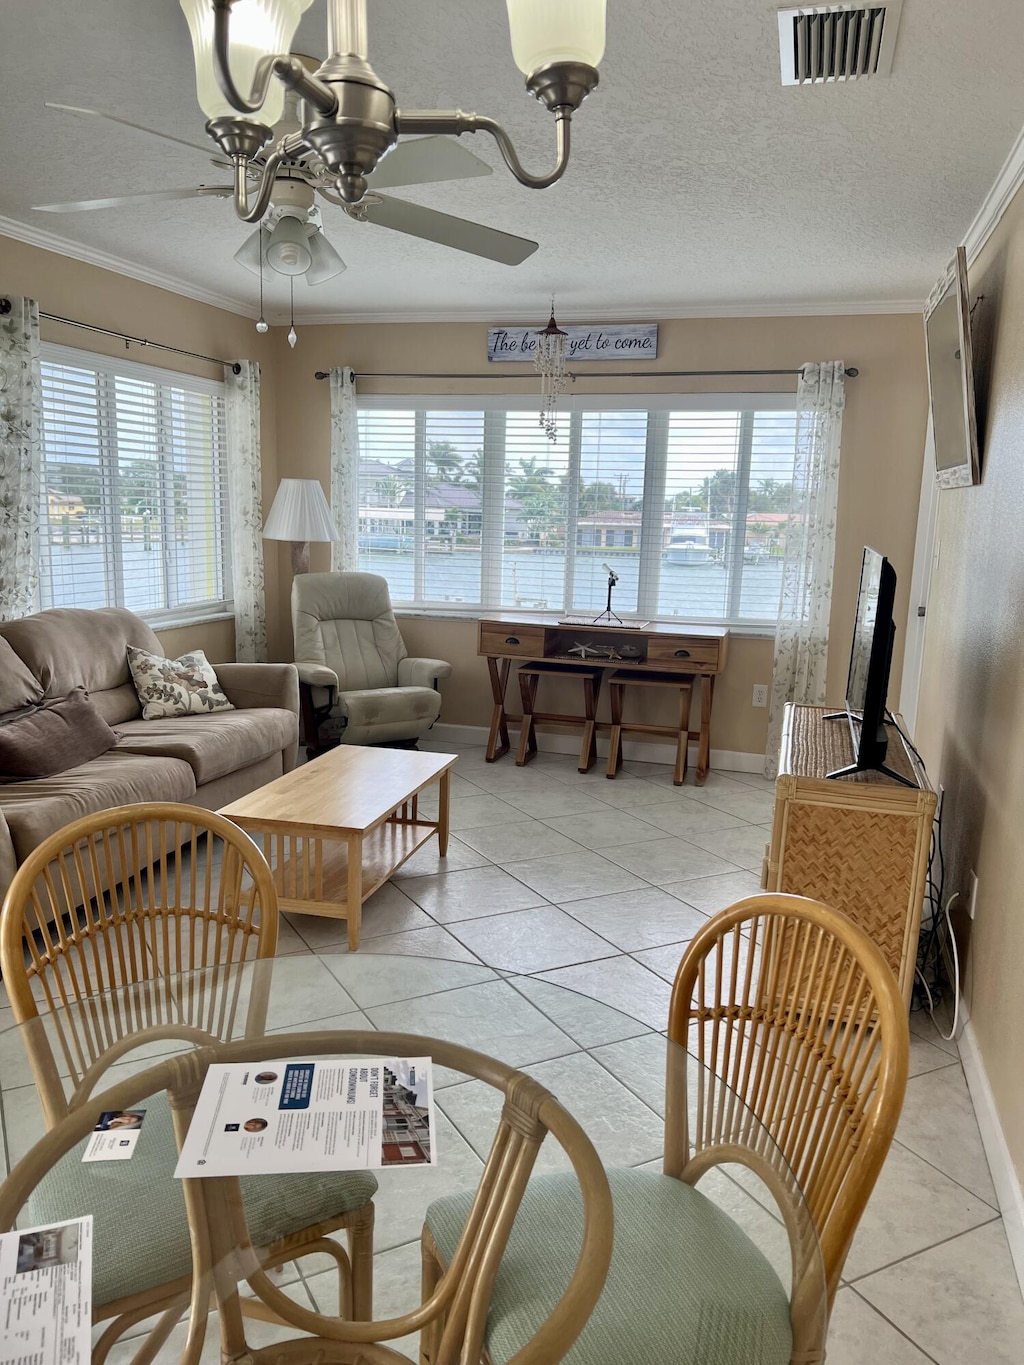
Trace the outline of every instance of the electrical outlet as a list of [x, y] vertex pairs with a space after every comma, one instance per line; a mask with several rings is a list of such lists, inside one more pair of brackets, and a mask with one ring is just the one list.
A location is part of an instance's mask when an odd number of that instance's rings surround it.
[[768, 704], [768, 685], [753, 685], [752, 706], [756, 708], [765, 708]]
[[972, 922], [975, 918], [978, 887], [978, 876], [972, 869], [968, 875], [968, 896], [967, 913]]

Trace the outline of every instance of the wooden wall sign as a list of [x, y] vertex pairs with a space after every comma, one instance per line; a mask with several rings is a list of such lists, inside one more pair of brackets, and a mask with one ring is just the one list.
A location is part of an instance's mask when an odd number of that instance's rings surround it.
[[[566, 326], [562, 329], [567, 333], [566, 354], [567, 364], [596, 361], [654, 360], [658, 353], [658, 323], [648, 324], [624, 324], [601, 326]], [[538, 329], [534, 327], [488, 328], [488, 347], [487, 358], [489, 362], [531, 362], [534, 357]]]

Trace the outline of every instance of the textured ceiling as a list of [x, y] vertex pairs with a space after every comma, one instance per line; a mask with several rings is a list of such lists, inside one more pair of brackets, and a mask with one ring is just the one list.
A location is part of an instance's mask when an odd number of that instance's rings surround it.
[[[324, 204], [324, 228], [350, 268], [318, 289], [296, 285], [297, 317], [535, 317], [555, 290], [562, 316], [665, 316], [699, 310], [892, 303], [923, 300], [974, 216], [1024, 122], [1024, 7], [1016, 0], [906, 0], [891, 78], [836, 87], [782, 88], [775, 11], [760, 0], [610, 0], [608, 41], [600, 87], [575, 118], [573, 159], [564, 181], [547, 191], [528, 191], [511, 180], [489, 138], [464, 139], [496, 168], [493, 177], [399, 191], [394, 194], [540, 241], [540, 251], [514, 270], [347, 218]], [[222, 200], [197, 200], [60, 216], [33, 212], [30, 204], [221, 181], [204, 156], [111, 124], [75, 119], [43, 108], [45, 100], [102, 109], [203, 144], [186, 29], [177, 0], [5, 0], [0, 10], [0, 217], [14, 233], [56, 234], [84, 253], [106, 253], [135, 274], [147, 272], [250, 313], [256, 306], [257, 281], [231, 259], [250, 230]], [[370, 59], [405, 108], [455, 107], [478, 110], [506, 123], [531, 170], [553, 161], [553, 119], [526, 95], [510, 54], [503, 0], [375, 0], [370, 6]], [[320, 0], [305, 17], [296, 47], [314, 53], [324, 47], [326, 5]], [[268, 317], [286, 307], [287, 285], [268, 290]]]

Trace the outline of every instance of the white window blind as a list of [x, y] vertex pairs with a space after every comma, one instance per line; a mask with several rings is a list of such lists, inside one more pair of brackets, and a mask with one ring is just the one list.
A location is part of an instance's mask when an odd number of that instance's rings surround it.
[[43, 440], [43, 507], [40, 569], [44, 607], [125, 606], [154, 622], [231, 610], [227, 523], [223, 384], [48, 344], [42, 352]]
[[571, 410], [561, 413], [558, 441], [550, 442], [538, 425], [536, 398], [360, 398], [360, 567], [387, 576], [395, 603], [427, 608], [598, 611], [605, 607], [608, 564], [620, 576], [612, 604], [619, 614], [649, 618], [679, 616], [696, 621], [774, 625], [777, 615], [795, 456], [795, 402], [791, 395], [723, 395], [696, 397], [588, 397], [576, 399]]

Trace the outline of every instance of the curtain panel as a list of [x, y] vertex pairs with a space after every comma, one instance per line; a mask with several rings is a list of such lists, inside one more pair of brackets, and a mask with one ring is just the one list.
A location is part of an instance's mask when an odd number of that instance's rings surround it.
[[0, 621], [13, 620], [34, 612], [39, 606], [39, 546], [42, 494], [42, 403], [41, 392], [39, 314], [36, 300], [11, 298], [11, 311], [0, 317]]
[[784, 706], [788, 702], [815, 706], [824, 703], [835, 550], [842, 417], [845, 400], [843, 363], [835, 361], [802, 365], [798, 382], [795, 462], [774, 653], [765, 774], [773, 779], [777, 774]]
[[330, 491], [332, 512], [340, 539], [332, 544], [332, 571], [349, 571], [358, 569], [359, 489], [359, 441], [357, 411], [357, 394], [354, 370], [349, 367], [331, 369], [330, 375], [331, 433], [330, 457], [331, 465]]
[[256, 362], [242, 360], [240, 372], [236, 376], [231, 365], [225, 366], [225, 412], [227, 477], [231, 511], [230, 522], [232, 579], [235, 616], [235, 656], [237, 662], [266, 662], [267, 651], [260, 434], [260, 371]]

